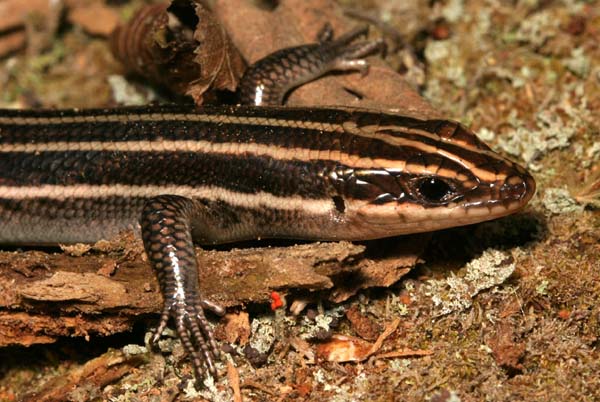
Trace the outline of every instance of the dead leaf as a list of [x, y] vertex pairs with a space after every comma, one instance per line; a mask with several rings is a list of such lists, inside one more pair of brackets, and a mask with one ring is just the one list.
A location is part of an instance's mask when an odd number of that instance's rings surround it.
[[489, 343], [493, 355], [495, 360], [498, 365], [510, 370], [521, 372], [524, 368], [521, 361], [525, 353], [525, 344], [513, 341], [515, 337], [514, 328], [507, 322], [502, 322], [497, 325], [494, 338]]
[[[343, 34], [351, 29], [352, 23], [342, 17], [339, 5], [334, 2], [325, 0], [283, 1], [279, 2], [276, 8], [268, 10], [256, 3], [243, 0], [215, 0], [213, 10], [226, 29], [233, 43], [248, 63], [253, 63], [259, 59], [282, 48], [315, 42], [318, 34], [326, 21], [332, 25], [336, 36]], [[433, 108], [396, 72], [375, 56], [368, 59], [370, 66], [369, 72], [365, 77], [358, 73], [330, 75], [304, 85], [292, 92], [288, 98], [288, 104], [309, 106], [324, 105], [339, 105], [374, 108], [379, 110], [394, 109], [415, 117], [440, 117], [439, 111]], [[359, 100], [346, 89], [355, 90], [362, 95]]]
[[193, 61], [196, 44], [192, 37], [193, 27], [189, 27], [174, 18], [175, 23], [170, 25], [170, 15], [167, 10], [169, 6], [168, 2], [143, 6], [127, 23], [116, 28], [110, 38], [111, 49], [116, 58], [121, 61], [128, 71], [139, 75], [157, 84], [168, 88], [177, 93], [184, 93], [188, 83], [199, 76], [198, 66]]
[[366, 360], [370, 354], [373, 344], [365, 341], [360, 338], [336, 334], [332, 336], [330, 341], [317, 345], [316, 350], [318, 356], [330, 362], [358, 362]]
[[214, 14], [197, 2], [195, 9], [199, 22], [193, 36], [199, 44], [196, 53], [195, 62], [201, 66], [201, 77], [191, 83], [186, 93], [194, 98], [196, 104], [201, 103], [202, 94], [210, 88], [215, 89], [224, 89], [235, 92], [246, 66], [237, 50], [232, 44], [223, 26], [216, 18]]
[[318, 355], [328, 361], [339, 362], [348, 362], [352, 361], [357, 362], [364, 361], [377, 352], [382, 346], [385, 339], [391, 335], [398, 327], [401, 320], [397, 319], [386, 326], [384, 332], [380, 335], [375, 343], [369, 343], [359, 338], [341, 335], [333, 335], [330, 341], [318, 345], [316, 349]]
[[129, 71], [136, 73], [161, 86], [166, 87], [178, 94], [186, 94], [192, 96], [197, 104], [201, 104], [206, 91], [210, 89], [226, 89], [234, 91], [245, 67], [242, 59], [236, 49], [231, 45], [226, 32], [210, 11], [197, 2], [189, 0], [183, 0], [144, 6], [125, 24], [117, 28], [111, 36], [111, 47], [115, 55]]

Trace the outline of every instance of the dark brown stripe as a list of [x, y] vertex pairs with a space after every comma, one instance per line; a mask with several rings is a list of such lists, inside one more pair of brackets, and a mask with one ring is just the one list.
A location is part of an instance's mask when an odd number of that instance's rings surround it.
[[[130, 185], [193, 185], [216, 186], [244, 193], [267, 192], [277, 196], [299, 195], [305, 198], [316, 199], [326, 197], [333, 191], [328, 179], [319, 176], [320, 172], [333, 170], [338, 164], [330, 161], [281, 161], [276, 159], [246, 155], [234, 155], [181, 153], [170, 153], [166, 154], [147, 152], [121, 153], [116, 152], [47, 152], [39, 154], [27, 153], [12, 153], [0, 155], [0, 184], [15, 186], [26, 186], [47, 184], [62, 185], [88, 184], [93, 185], [123, 184]], [[339, 164], [340, 169], [347, 169], [350, 167]]]

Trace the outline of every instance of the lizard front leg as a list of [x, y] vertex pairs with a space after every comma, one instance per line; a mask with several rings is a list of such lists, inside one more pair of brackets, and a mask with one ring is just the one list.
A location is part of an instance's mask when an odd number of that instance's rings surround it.
[[211, 375], [216, 376], [214, 360], [219, 357], [219, 350], [203, 309], [209, 309], [219, 314], [223, 314], [223, 308], [201, 298], [198, 287], [198, 267], [192, 240], [192, 227], [195, 217], [204, 206], [198, 202], [180, 196], [164, 195], [150, 199], [144, 206], [141, 219], [142, 234], [145, 250], [157, 276], [164, 299], [164, 307], [159, 324], [152, 337], [153, 345], [157, 342], [171, 317], [174, 319], [176, 331], [183, 344], [185, 350], [191, 357], [197, 381], [203, 378], [207, 369]]

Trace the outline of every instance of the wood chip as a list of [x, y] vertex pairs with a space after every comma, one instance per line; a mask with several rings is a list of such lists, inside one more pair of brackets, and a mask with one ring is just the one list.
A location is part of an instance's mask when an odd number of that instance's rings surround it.
[[67, 14], [67, 19], [74, 25], [80, 26], [85, 31], [90, 34], [99, 36], [108, 37], [118, 24], [119, 22], [119, 15], [115, 10], [107, 6], [102, 2], [97, 1], [90, 4], [80, 5], [69, 10]]
[[250, 336], [251, 330], [249, 319], [249, 314], [243, 311], [236, 314], [226, 314], [225, 318], [227, 323], [225, 325], [225, 336], [228, 343], [235, 343], [237, 340], [241, 346], [246, 345], [248, 341]]
[[35, 13], [43, 15], [48, 14], [51, 2], [47, 0], [29, 0], [25, 1], [21, 0], [5, 0], [0, 2], [0, 32], [2, 32], [16, 29], [25, 25], [25, 21], [30, 14]]
[[227, 362], [227, 373], [229, 384], [233, 392], [233, 402], [242, 402], [242, 397], [240, 387], [240, 382], [239, 373], [237, 369], [229, 359]]

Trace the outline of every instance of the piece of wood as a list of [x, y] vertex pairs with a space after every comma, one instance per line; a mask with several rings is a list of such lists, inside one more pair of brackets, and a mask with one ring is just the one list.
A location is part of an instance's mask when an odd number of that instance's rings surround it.
[[[27, 345], [52, 342], [61, 336], [87, 336], [91, 334], [108, 335], [130, 329], [140, 315], [161, 312], [162, 301], [157, 282], [143, 254], [127, 248], [100, 253], [94, 247], [90, 253], [80, 256], [34, 251], [15, 253], [5, 251], [0, 254], [0, 346], [15, 344]], [[362, 274], [377, 267], [380, 263], [368, 257], [369, 247], [378, 244], [360, 245], [344, 242], [332, 243], [312, 243], [293, 246], [248, 248], [223, 251], [196, 249], [201, 269], [200, 282], [203, 295], [224, 306], [233, 306], [252, 302], [267, 303], [272, 289], [284, 294], [301, 289], [308, 291], [330, 291], [330, 298], [342, 300], [377, 279]], [[381, 262], [384, 272], [393, 260], [394, 271], [403, 276], [414, 263], [413, 257], [389, 257]], [[107, 277], [102, 270], [108, 264], [116, 264], [117, 268], [114, 275]], [[405, 247], [417, 246], [406, 241]]]

